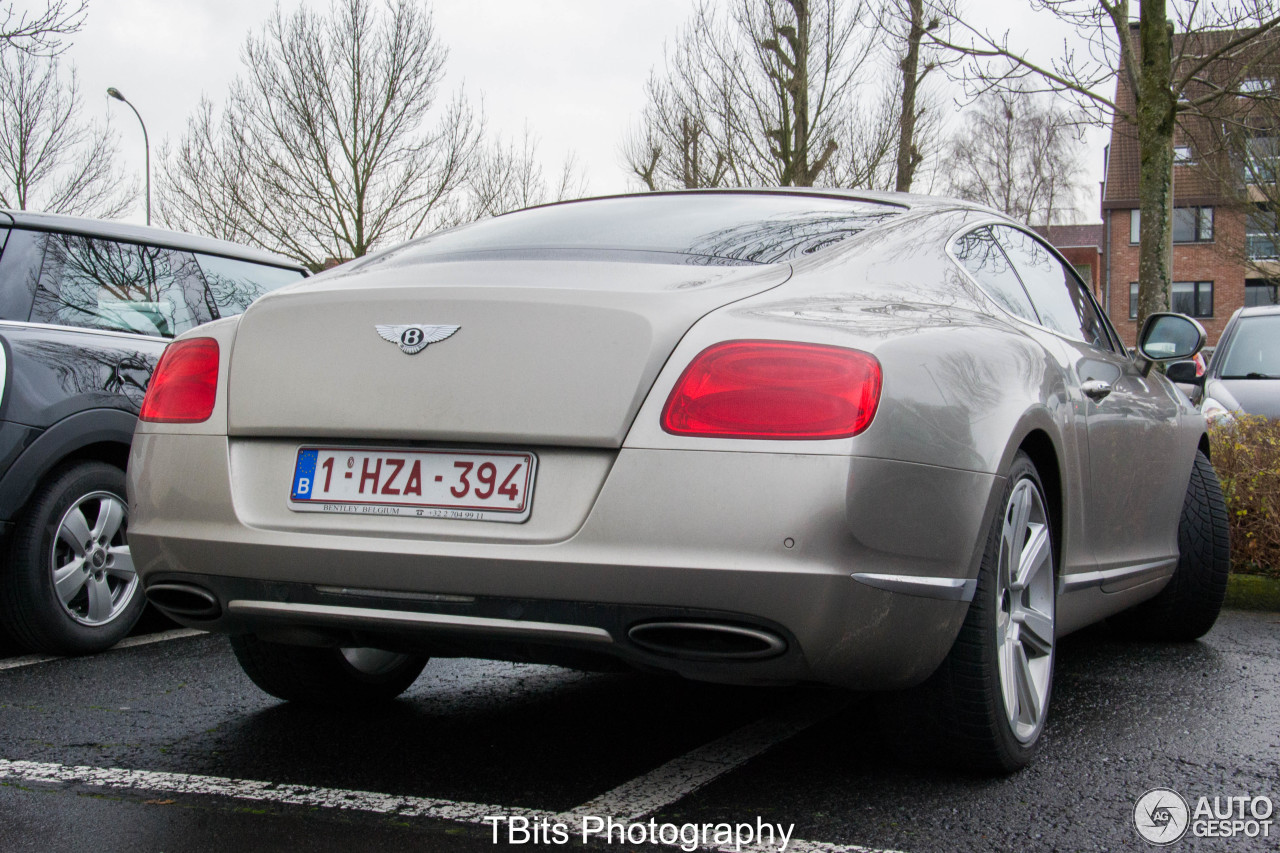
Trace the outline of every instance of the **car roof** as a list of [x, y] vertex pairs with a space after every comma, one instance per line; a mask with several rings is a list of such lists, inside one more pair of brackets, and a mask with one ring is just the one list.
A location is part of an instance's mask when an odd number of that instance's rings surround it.
[[1239, 316], [1242, 319], [1257, 316], [1280, 314], [1280, 305], [1262, 305], [1258, 306], [1254, 306], [1241, 309]]
[[153, 227], [96, 219], [55, 214], [0, 209], [0, 227], [6, 226], [34, 230], [57, 231], [118, 240], [215, 255], [302, 270], [306, 268], [292, 259], [263, 250], [231, 242]]

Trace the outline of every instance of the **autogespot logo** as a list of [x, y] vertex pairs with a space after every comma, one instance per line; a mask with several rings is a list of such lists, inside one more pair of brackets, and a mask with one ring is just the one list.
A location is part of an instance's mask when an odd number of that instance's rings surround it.
[[1134, 823], [1140, 835], [1149, 843], [1161, 846], [1169, 845], [1181, 839], [1188, 830], [1190, 813], [1187, 802], [1175, 791], [1165, 788], [1155, 788], [1142, 795], [1137, 802], [1134, 811]]

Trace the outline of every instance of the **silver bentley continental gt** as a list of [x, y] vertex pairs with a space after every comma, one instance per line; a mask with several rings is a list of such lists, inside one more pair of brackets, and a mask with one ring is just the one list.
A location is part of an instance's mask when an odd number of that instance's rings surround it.
[[1197, 352], [1205, 332], [1183, 315], [1154, 315], [1132, 357], [1072, 267], [1033, 233], [986, 208], [920, 196], [794, 190], [662, 192], [533, 207], [420, 239], [264, 296], [242, 316], [196, 328], [168, 347], [147, 391], [128, 469], [133, 555], [149, 600], [184, 625], [228, 633], [241, 666], [260, 688], [287, 701], [347, 704], [394, 698], [416, 680], [429, 656], [462, 656], [635, 669], [738, 684], [816, 683], [862, 690], [925, 690], [949, 741], [969, 764], [1007, 773], [1030, 760], [1046, 724], [1058, 638], [1107, 617], [1137, 636], [1189, 641], [1210, 630], [1224, 596], [1228, 558], [1226, 514], [1201, 416], [1156, 366]]

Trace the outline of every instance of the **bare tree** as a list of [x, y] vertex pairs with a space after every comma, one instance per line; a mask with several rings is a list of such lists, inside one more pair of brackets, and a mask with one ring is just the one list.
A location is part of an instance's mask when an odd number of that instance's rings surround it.
[[97, 126], [82, 119], [78, 82], [73, 68], [64, 81], [57, 60], [20, 51], [0, 52], [0, 207], [114, 219], [126, 212], [137, 196], [136, 186], [115, 169], [117, 141], [108, 124]]
[[54, 56], [63, 51], [62, 38], [80, 31], [87, 13], [88, 0], [48, 0], [42, 12], [34, 12], [24, 9], [18, 10], [16, 0], [0, 3], [0, 45], [33, 55]]
[[231, 237], [285, 254], [318, 270], [329, 257], [359, 257], [378, 245], [424, 233], [449, 220], [479, 144], [482, 123], [459, 94], [436, 110], [447, 51], [437, 38], [430, 14], [413, 0], [390, 0], [383, 6], [368, 0], [336, 0], [325, 15], [302, 7], [287, 17], [279, 8], [259, 34], [248, 37], [242, 54], [246, 73], [233, 84], [228, 103], [218, 118], [206, 102], [190, 120], [180, 143], [163, 151], [159, 197], [160, 220], [174, 227]]
[[866, 5], [858, 0], [734, 0], [726, 11], [703, 0], [666, 59], [664, 73], [653, 73], [647, 87], [648, 100], [638, 128], [624, 144], [623, 156], [631, 172], [650, 188], [739, 185], [812, 186], [829, 167], [847, 124], [860, 71], [867, 63], [876, 44]]
[[[945, 25], [928, 36], [934, 44], [970, 57], [966, 81], [979, 92], [1017, 82], [1070, 96], [1097, 121], [1111, 120], [1136, 134], [1141, 163], [1139, 174], [1140, 233], [1138, 322], [1170, 305], [1173, 138], [1177, 124], [1188, 116], [1212, 114], [1224, 100], [1240, 95], [1241, 86], [1260, 67], [1273, 63], [1279, 46], [1280, 4], [1277, 0], [1231, 0], [1208, 4], [1195, 0], [1139, 0], [1136, 27], [1129, 0], [1036, 0], [1036, 5], [1046, 16], [1069, 24], [1088, 42], [1085, 50], [1064, 49], [1056, 58], [1042, 62], [1028, 52], [1010, 48], [1008, 33], [998, 35], [974, 27], [957, 14], [949, 16]], [[1123, 76], [1130, 99], [1115, 98], [1117, 74]]]
[[1015, 219], [1030, 224], [1054, 224], [1075, 213], [1075, 201], [1081, 188], [1081, 139], [1077, 117], [1038, 96], [1015, 90], [994, 90], [980, 96], [967, 114], [967, 119], [953, 137], [948, 150], [947, 190], [954, 195], [996, 208]]
[[549, 184], [538, 155], [538, 141], [526, 126], [520, 142], [495, 138], [480, 150], [469, 173], [464, 190], [465, 200], [456, 218], [458, 222], [471, 221], [534, 205], [583, 197], [586, 193], [586, 181], [575, 157], [571, 154], [564, 161], [555, 185]]
[[894, 170], [894, 189], [903, 193], [911, 190], [919, 167], [926, 161], [931, 141], [940, 137], [936, 132], [941, 122], [936, 113], [936, 105], [925, 90], [926, 79], [936, 70], [956, 61], [926, 37], [941, 27], [943, 19], [956, 14], [953, 0], [887, 0], [882, 8], [881, 28], [887, 37], [896, 67], [897, 79], [893, 111], [897, 134]]

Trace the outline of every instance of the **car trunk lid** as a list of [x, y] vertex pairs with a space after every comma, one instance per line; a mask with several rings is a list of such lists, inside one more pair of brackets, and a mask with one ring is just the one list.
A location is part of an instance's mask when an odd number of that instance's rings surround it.
[[[599, 447], [619, 447], [641, 403], [671, 351], [691, 325], [711, 310], [782, 284], [791, 274], [788, 264], [726, 266], [596, 260], [450, 261], [381, 270], [367, 266], [358, 277], [329, 274], [267, 297], [254, 304], [241, 320], [232, 354], [229, 379], [228, 426], [230, 435]], [[410, 355], [418, 336], [382, 335], [377, 326], [458, 326], [457, 332]]]

